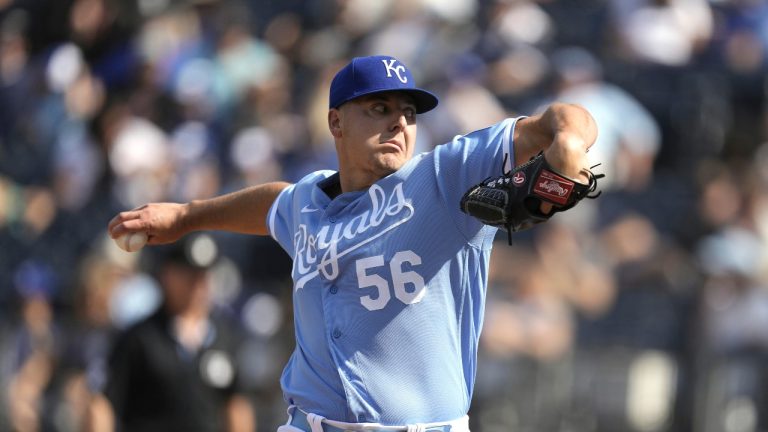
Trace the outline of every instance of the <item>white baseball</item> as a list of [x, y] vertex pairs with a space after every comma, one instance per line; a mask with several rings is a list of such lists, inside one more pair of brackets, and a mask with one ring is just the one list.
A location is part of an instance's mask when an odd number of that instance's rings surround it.
[[128, 252], [135, 252], [141, 249], [148, 242], [148, 237], [146, 233], [142, 232], [134, 232], [125, 234], [115, 239], [114, 240], [119, 247], [124, 250]]

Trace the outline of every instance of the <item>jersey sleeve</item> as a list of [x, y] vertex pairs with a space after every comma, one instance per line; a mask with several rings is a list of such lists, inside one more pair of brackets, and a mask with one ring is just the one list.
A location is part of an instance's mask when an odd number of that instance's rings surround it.
[[435, 147], [434, 160], [439, 192], [448, 210], [455, 215], [456, 224], [468, 238], [474, 236], [484, 225], [474, 218], [468, 216], [460, 211], [460, 201], [466, 190], [491, 176], [498, 176], [515, 166], [513, 135], [516, 122], [524, 117], [510, 118], [484, 129], [472, 132], [466, 135], [455, 137], [451, 142]]
[[294, 236], [296, 229], [296, 225], [302, 206], [311, 205], [317, 198], [318, 193], [322, 193], [318, 187], [317, 183], [333, 174], [333, 171], [317, 171], [306, 176], [294, 184], [287, 187], [278, 195], [267, 214], [267, 222], [269, 233], [289, 255], [292, 260], [295, 256]]
[[293, 260], [294, 256], [294, 247], [292, 239], [293, 214], [292, 205], [296, 190], [296, 184], [293, 184], [282, 190], [269, 210], [267, 218], [269, 233], [281, 246], [289, 255]]

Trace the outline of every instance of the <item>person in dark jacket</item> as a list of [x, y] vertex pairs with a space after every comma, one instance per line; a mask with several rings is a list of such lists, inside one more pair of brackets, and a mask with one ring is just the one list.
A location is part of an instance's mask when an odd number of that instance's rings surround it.
[[255, 426], [253, 409], [239, 384], [236, 356], [238, 339], [232, 324], [211, 309], [209, 269], [217, 258], [216, 244], [209, 235], [192, 236], [186, 241], [160, 248], [156, 250], [155, 271], [163, 294], [163, 303], [153, 314], [129, 328], [118, 337], [108, 360], [108, 378], [102, 396], [96, 398], [91, 408], [91, 430], [140, 431], [253, 431]]

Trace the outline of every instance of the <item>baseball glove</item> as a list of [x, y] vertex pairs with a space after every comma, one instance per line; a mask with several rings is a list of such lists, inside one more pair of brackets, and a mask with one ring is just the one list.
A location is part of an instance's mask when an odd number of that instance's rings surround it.
[[[597, 179], [603, 178], [605, 174], [594, 174], [591, 170], [587, 170], [589, 179], [588, 184], [582, 184], [559, 173], [550, 166], [544, 157], [542, 152], [529, 161], [498, 177], [490, 177], [469, 189], [460, 200], [460, 207], [463, 212], [476, 218], [485, 224], [506, 230], [511, 244], [511, 233], [527, 229], [538, 223], [545, 222], [556, 213], [570, 209], [584, 198], [595, 199], [601, 194], [597, 190]], [[544, 213], [539, 209], [543, 201], [554, 205], [549, 213]], [[593, 169], [600, 164], [590, 167]]]

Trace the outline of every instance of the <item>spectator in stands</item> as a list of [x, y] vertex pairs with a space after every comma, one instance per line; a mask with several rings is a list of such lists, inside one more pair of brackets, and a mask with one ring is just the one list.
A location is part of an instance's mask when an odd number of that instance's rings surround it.
[[252, 407], [239, 381], [238, 352], [238, 335], [231, 323], [211, 309], [209, 269], [219, 255], [216, 244], [209, 235], [193, 236], [188, 241], [158, 249], [156, 274], [163, 293], [163, 303], [153, 315], [133, 326], [119, 336], [109, 358], [107, 382], [102, 395], [94, 398], [89, 423], [91, 430], [152, 431], [184, 430], [189, 431], [253, 431], [255, 426]]

